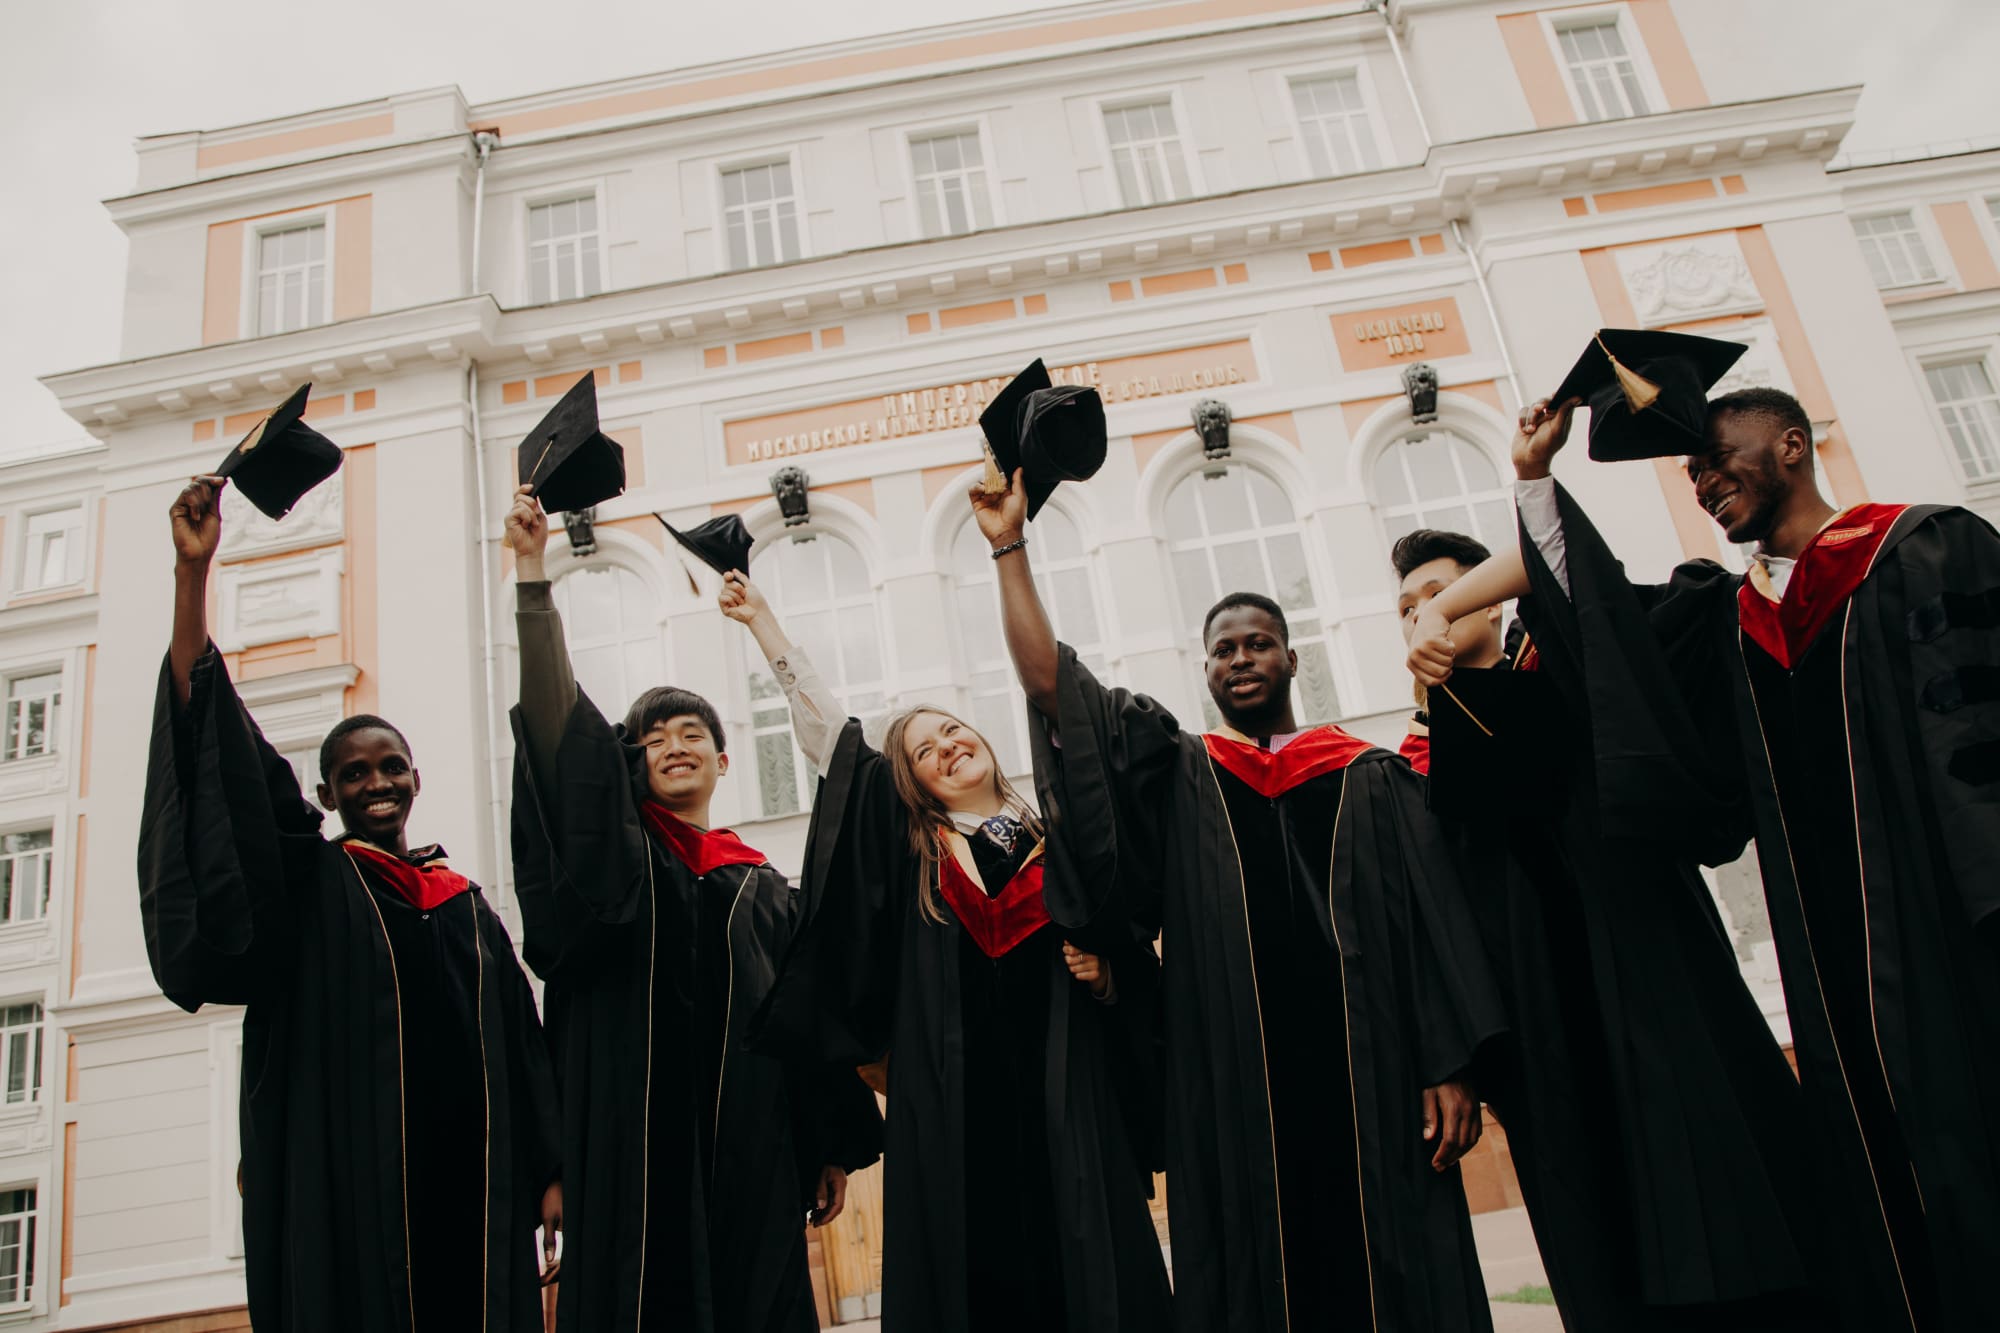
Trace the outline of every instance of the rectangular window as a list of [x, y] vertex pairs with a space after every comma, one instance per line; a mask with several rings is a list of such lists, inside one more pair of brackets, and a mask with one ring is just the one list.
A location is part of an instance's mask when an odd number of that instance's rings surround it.
[[1193, 194], [1186, 154], [1179, 135], [1172, 100], [1163, 99], [1143, 104], [1104, 110], [1106, 130], [1122, 200], [1126, 207], [1136, 207], [1186, 198]]
[[1968, 481], [2000, 479], [2000, 397], [1984, 360], [1969, 360], [1925, 367], [1925, 376], [1941, 420]]
[[83, 510], [81, 505], [29, 515], [26, 521], [21, 584], [23, 591], [61, 587], [80, 581], [83, 575]]
[[1357, 72], [1347, 72], [1296, 79], [1290, 83], [1295, 113], [1301, 130], [1308, 167], [1314, 177], [1332, 176], [1377, 168], [1381, 162]]
[[53, 753], [61, 699], [61, 672], [46, 672], [12, 678], [7, 683], [4, 715], [0, 717], [0, 760], [26, 759]]
[[26, 1304], [33, 1300], [37, 1218], [37, 1191], [32, 1186], [0, 1190], [0, 1306]]
[[1605, 16], [1558, 27], [1557, 36], [1572, 85], [1586, 120], [1594, 122], [1645, 115], [1649, 110], [1636, 65], [1629, 54], [1616, 15]]
[[42, 1085], [43, 1007], [37, 1000], [0, 1006], [0, 1053], [4, 1054], [6, 1077], [4, 1099], [5, 1105], [24, 1105], [40, 1101]]
[[800, 257], [798, 203], [789, 159], [755, 166], [726, 169], [721, 172], [724, 209], [724, 225], [730, 269], [741, 269], [794, 260]]
[[41, 919], [45, 916], [50, 898], [52, 871], [52, 829], [41, 829], [0, 835], [0, 925]]
[[1912, 214], [1908, 211], [1852, 220], [1852, 226], [1877, 288], [1889, 288], [1935, 281], [1939, 275]]
[[322, 221], [259, 234], [256, 333], [261, 336], [284, 333], [328, 322], [326, 227]]
[[530, 288], [530, 301], [535, 305], [595, 295], [601, 291], [600, 246], [597, 199], [594, 193], [530, 207], [528, 220]]
[[911, 139], [912, 173], [923, 236], [930, 237], [962, 234], [992, 226], [988, 179], [984, 164], [979, 132], [974, 129], [935, 134]]

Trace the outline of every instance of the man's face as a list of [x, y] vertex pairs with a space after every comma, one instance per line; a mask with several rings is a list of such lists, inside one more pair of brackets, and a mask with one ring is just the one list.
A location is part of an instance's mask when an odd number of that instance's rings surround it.
[[373, 727], [347, 733], [337, 744], [327, 779], [319, 785], [318, 794], [322, 807], [338, 812], [346, 831], [378, 847], [396, 848], [422, 782], [407, 750], [396, 734]]
[[1296, 654], [1287, 647], [1276, 620], [1262, 609], [1238, 605], [1217, 614], [1207, 630], [1205, 676], [1210, 693], [1223, 717], [1240, 728], [1279, 715], [1288, 704], [1290, 687], [1297, 668]]
[[654, 799], [676, 811], [705, 805], [711, 798], [720, 776], [727, 772], [728, 756], [718, 753], [710, 727], [698, 715], [682, 714], [654, 723], [642, 736], [649, 790]]
[[[1417, 614], [1445, 589], [1469, 571], [1452, 557], [1439, 557], [1416, 567], [1400, 582], [1398, 612], [1403, 636], [1407, 645], [1414, 630]], [[1503, 652], [1500, 606], [1493, 606], [1472, 613], [1452, 623], [1449, 632], [1457, 663], [1471, 667], [1487, 666], [1498, 660]]]
[[1784, 464], [1801, 446], [1796, 431], [1786, 432], [1775, 420], [1758, 412], [1724, 411], [1709, 415], [1704, 453], [1688, 457], [1686, 467], [1698, 501], [1734, 543], [1760, 541], [1770, 533], [1791, 486]]

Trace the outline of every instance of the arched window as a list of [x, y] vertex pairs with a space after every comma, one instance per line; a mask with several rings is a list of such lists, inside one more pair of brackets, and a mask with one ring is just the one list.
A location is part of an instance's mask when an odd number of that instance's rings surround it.
[[1389, 445], [1378, 457], [1374, 469], [1374, 491], [1390, 541], [1419, 528], [1441, 529], [1474, 536], [1495, 550], [1515, 540], [1510, 489], [1487, 453], [1471, 442], [1445, 429], [1430, 429], [1411, 434]]
[[609, 721], [618, 722], [639, 692], [665, 682], [662, 625], [655, 595], [644, 579], [630, 570], [608, 563], [595, 563], [571, 570], [554, 583], [553, 599], [563, 618], [574, 676], [580, 688]]
[[[1250, 591], [1272, 597], [1285, 611], [1299, 667], [1293, 706], [1301, 725], [1336, 719], [1341, 713], [1330, 653], [1331, 633], [1321, 613], [1306, 555], [1303, 531], [1293, 507], [1277, 483], [1261, 471], [1236, 462], [1218, 472], [1196, 471], [1181, 479], [1167, 496], [1166, 533], [1183, 625], [1198, 644], [1204, 614], [1225, 592]], [[1204, 689], [1203, 708], [1211, 727], [1220, 721]]]
[[[791, 640], [803, 648], [849, 714], [866, 722], [879, 720], [885, 709], [885, 665], [880, 618], [868, 570], [857, 549], [841, 538], [822, 532], [804, 541], [781, 540], [764, 543], [753, 560], [751, 576], [782, 621]], [[797, 813], [810, 805], [813, 769], [797, 751], [783, 689], [754, 651], [747, 672], [761, 811], [766, 817]]]
[[[994, 747], [1004, 772], [1013, 775], [1027, 772], [1029, 761], [1026, 711], [1002, 635], [996, 571], [988, 545], [970, 518], [961, 525], [953, 545], [954, 609], [970, 679], [972, 722]], [[1102, 619], [1082, 539], [1072, 519], [1051, 505], [1040, 512], [1031, 529], [1036, 583], [1058, 638], [1073, 647], [1096, 674], [1102, 675]]]

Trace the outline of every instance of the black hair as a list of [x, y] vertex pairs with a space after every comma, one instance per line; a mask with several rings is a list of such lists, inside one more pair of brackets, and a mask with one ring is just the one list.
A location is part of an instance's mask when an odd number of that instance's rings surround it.
[[1801, 432], [1808, 444], [1807, 460], [1810, 466], [1813, 435], [1810, 418], [1796, 397], [1782, 390], [1769, 387], [1750, 387], [1729, 392], [1711, 401], [1707, 407], [1710, 417], [1727, 412], [1759, 416], [1774, 424], [1781, 431], [1795, 429]]
[[414, 759], [409, 743], [400, 730], [382, 717], [371, 714], [358, 714], [343, 719], [332, 728], [323, 740], [319, 753], [319, 770], [322, 781], [328, 781], [333, 767], [336, 746], [348, 736], [364, 730], [383, 730], [394, 736], [407, 755]]
[[726, 739], [719, 715], [711, 703], [701, 695], [672, 686], [660, 686], [646, 690], [632, 702], [623, 722], [624, 731], [630, 740], [637, 743], [653, 726], [676, 717], [691, 716], [699, 718], [711, 735], [718, 754], [726, 753]]
[[1271, 617], [1277, 624], [1281, 641], [1289, 645], [1289, 626], [1283, 610], [1274, 600], [1260, 594], [1241, 591], [1228, 594], [1211, 607], [1204, 618], [1202, 629], [1203, 642], [1207, 641], [1213, 621], [1224, 611], [1244, 607], [1259, 610]]
[[1437, 559], [1449, 558], [1468, 571], [1491, 557], [1491, 551], [1474, 537], [1455, 532], [1420, 528], [1400, 537], [1392, 547], [1391, 560], [1398, 578], [1405, 578], [1414, 570]]

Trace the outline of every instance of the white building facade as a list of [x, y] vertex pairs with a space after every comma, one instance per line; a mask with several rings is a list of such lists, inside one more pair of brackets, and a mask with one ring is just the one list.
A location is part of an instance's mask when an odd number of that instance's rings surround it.
[[[1095, 481], [1061, 489], [1029, 534], [1059, 631], [1111, 680], [1155, 695], [1191, 723], [1203, 714], [1197, 623], [1217, 594], [1249, 586], [1285, 603], [1304, 666], [1302, 712], [1393, 744], [1410, 707], [1387, 546], [1420, 524], [1512, 540], [1507, 444], [1521, 399], [1548, 391], [1598, 325], [1691, 329], [1752, 344], [1730, 381], [1790, 388], [1812, 416], [1834, 500], [1948, 500], [2000, 513], [2000, 149], [1877, 163], [1835, 160], [1859, 98], [1830, 56], [1777, 66], [1759, 50], [1839, 45], [1814, 4], [1668, 0], [1540, 7], [1526, 1], [1116, 0], [475, 106], [447, 88], [218, 131], [140, 140], [136, 191], [107, 204], [131, 241], [121, 360], [46, 381], [94, 445], [0, 467], [0, 1277], [0, 1327], [139, 1327], [198, 1312], [211, 1328], [242, 1326], [234, 1112], [240, 1011], [183, 1014], [159, 996], [146, 965], [133, 871], [150, 708], [171, 614], [167, 503], [293, 386], [313, 381], [313, 423], [347, 449], [344, 470], [277, 525], [231, 499], [211, 618], [218, 644], [269, 737], [313, 780], [319, 737], [340, 715], [379, 711], [405, 729], [429, 778], [412, 833], [441, 841], [512, 917], [505, 847], [513, 587], [499, 538], [520, 439], [571, 382], [594, 372], [604, 423], [626, 448], [629, 489], [550, 553], [582, 683], [610, 713], [661, 680], [707, 694], [726, 720], [734, 763], [715, 812], [783, 866], [796, 868], [810, 793], [776, 684], [652, 515], [683, 525], [739, 511], [759, 539], [751, 571], [857, 715], [934, 701], [974, 716], [1018, 771], [1026, 726], [999, 638], [991, 570], [962, 495], [979, 470], [978, 408], [1032, 357], [1105, 394], [1112, 449]], [[1636, 572], [1703, 554], [1737, 563], [1673, 467], [1564, 459], [1561, 473]], [[1722, 881], [1747, 969], [1776, 1000], [1755, 876]], [[1205, 452], [1190, 412], [1212, 398], [1232, 413], [1227, 453]], [[771, 489], [780, 468], [807, 473], [807, 514], [788, 528]], [[1437, 374], [1436, 420], [1416, 422], [1403, 377], [1418, 362]]]

